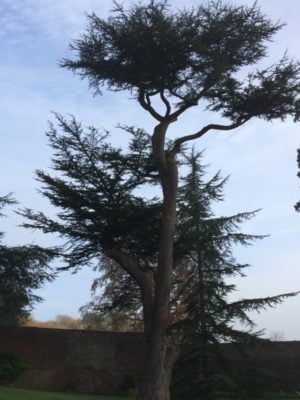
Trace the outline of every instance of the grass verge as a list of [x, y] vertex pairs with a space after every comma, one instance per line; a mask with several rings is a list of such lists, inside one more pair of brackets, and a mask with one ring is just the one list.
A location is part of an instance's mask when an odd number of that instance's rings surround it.
[[129, 398], [121, 397], [100, 396], [96, 395], [87, 395], [71, 394], [52, 392], [36, 391], [4, 387], [0, 386], [0, 400], [130, 400]]
[[[5, 387], [0, 386], [0, 400], [131, 400], [130, 398], [126, 397], [103, 396], [93, 395], [84, 395], [64, 393], [50, 392], [38, 391], [34, 391], [22, 389], [18, 389]], [[255, 399], [258, 400], [289, 400], [300, 399], [300, 392], [295, 392], [293, 393], [279, 393], [271, 395], [267, 395], [264, 399]], [[221, 395], [217, 400], [233, 400], [229, 397], [223, 396]]]

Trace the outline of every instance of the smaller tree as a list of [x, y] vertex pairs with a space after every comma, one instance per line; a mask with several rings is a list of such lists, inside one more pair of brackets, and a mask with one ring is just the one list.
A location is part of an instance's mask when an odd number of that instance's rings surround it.
[[[179, 384], [184, 391], [183, 398], [201, 398], [211, 400], [215, 398], [214, 392], [220, 384], [231, 383], [231, 387], [238, 387], [243, 379], [245, 385], [241, 389], [256, 391], [262, 388], [250, 386], [249, 382], [257, 386], [258, 380], [254, 383], [253, 376], [242, 376], [232, 361], [224, 343], [232, 344], [239, 357], [246, 359], [249, 344], [257, 344], [262, 332], [254, 332], [255, 324], [247, 312], [274, 307], [289, 297], [296, 296], [297, 292], [278, 295], [270, 297], [230, 301], [229, 295], [236, 290], [236, 285], [230, 283], [230, 278], [237, 276], [245, 277], [243, 270], [250, 265], [238, 263], [233, 254], [233, 247], [237, 245], [246, 246], [257, 240], [264, 239], [262, 235], [245, 234], [239, 231], [240, 225], [255, 216], [258, 210], [251, 212], [244, 212], [229, 216], [215, 217], [212, 206], [215, 202], [223, 200], [223, 190], [227, 179], [221, 179], [219, 172], [208, 181], [204, 181], [205, 169], [201, 163], [201, 153], [192, 152], [187, 158], [189, 171], [179, 189], [178, 204], [178, 216], [176, 248], [180, 261], [174, 268], [184, 268], [185, 273], [184, 278], [179, 284], [180, 302], [184, 311], [177, 324], [183, 333], [185, 350], [178, 364], [188, 385]], [[262, 377], [262, 371], [255, 372], [255, 376]], [[235, 327], [238, 321], [244, 329]], [[248, 367], [243, 365], [243, 374]]]
[[[3, 244], [2, 240], [4, 233], [0, 231], [0, 324], [19, 324], [25, 321], [33, 307], [34, 303], [42, 301], [41, 297], [35, 295], [33, 291], [39, 288], [46, 282], [52, 280], [54, 276], [50, 268], [49, 263], [55, 254], [54, 250], [46, 249], [33, 245], [9, 247]], [[0, 197], [0, 209], [7, 205], [16, 203], [11, 196]]]
[[116, 331], [143, 331], [143, 320], [141, 298], [138, 286], [135, 281], [114, 262], [102, 256], [101, 269], [101, 276], [94, 280], [91, 289], [92, 296], [90, 301], [85, 305], [80, 308], [83, 321], [92, 328]]

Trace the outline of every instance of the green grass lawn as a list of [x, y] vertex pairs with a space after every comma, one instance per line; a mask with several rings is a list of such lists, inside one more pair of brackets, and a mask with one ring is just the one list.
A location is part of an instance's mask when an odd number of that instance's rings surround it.
[[[282, 393], [276, 393], [270, 394], [272, 393], [267, 394], [262, 398], [252, 399], [255, 400], [296, 400], [296, 399], [300, 400], [300, 395], [298, 392], [290, 393], [284, 393], [280, 392]], [[217, 400], [231, 400], [233, 399], [229, 396], [225, 396], [219, 395], [221, 396], [217, 397]]]
[[17, 389], [5, 387], [0, 387], [0, 400], [126, 400], [131, 400], [123, 397], [118, 397], [86, 395], [70, 394], [50, 392], [38, 391], [25, 390], [21, 389]]
[[[102, 396], [92, 395], [88, 395], [70, 394], [53, 392], [35, 391], [21, 389], [17, 389], [5, 387], [0, 387], [0, 400], [130, 400], [129, 398], [121, 397]], [[300, 395], [296, 393], [290, 394], [280, 394], [267, 396], [265, 400], [267, 399], [272, 400], [283, 400], [300, 399]], [[228, 397], [223, 397], [219, 396], [218, 400], [232, 400]]]

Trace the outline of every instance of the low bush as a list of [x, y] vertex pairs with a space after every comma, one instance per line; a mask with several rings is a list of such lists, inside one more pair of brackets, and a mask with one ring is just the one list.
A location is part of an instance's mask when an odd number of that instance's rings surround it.
[[5, 384], [9, 383], [13, 381], [21, 375], [25, 368], [15, 353], [0, 353], [0, 384]]

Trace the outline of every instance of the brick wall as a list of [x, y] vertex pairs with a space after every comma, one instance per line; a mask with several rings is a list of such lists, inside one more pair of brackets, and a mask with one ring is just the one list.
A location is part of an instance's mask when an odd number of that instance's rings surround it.
[[[119, 391], [129, 377], [136, 377], [140, 370], [142, 351], [142, 336], [138, 333], [119, 333], [73, 330], [68, 330], [37, 328], [0, 326], [0, 352], [15, 352], [26, 366], [26, 370], [14, 384], [15, 387], [57, 391], [66, 391], [82, 393], [114, 394]], [[275, 382], [271, 390], [300, 391], [300, 340], [290, 342], [279, 342], [264, 346], [257, 347], [251, 352], [250, 356], [254, 365], [265, 368], [279, 375], [280, 379]], [[238, 363], [243, 361], [230, 345], [225, 345], [230, 356]]]
[[119, 333], [73, 330], [15, 327], [0, 326], [0, 352], [13, 352], [17, 354], [27, 368], [20, 378], [13, 385], [21, 388], [90, 393], [112, 394], [118, 391], [128, 377], [137, 375], [141, 359], [142, 339], [141, 335], [137, 333]]
[[[269, 382], [267, 390], [276, 392], [281, 391], [289, 392], [294, 391], [300, 391], [300, 341], [283, 341], [277, 342], [266, 343], [255, 347], [248, 352], [249, 356], [250, 365], [270, 371], [276, 377]], [[225, 345], [230, 356], [236, 363], [238, 365], [243, 365], [243, 360], [239, 354], [237, 354], [232, 345]]]

